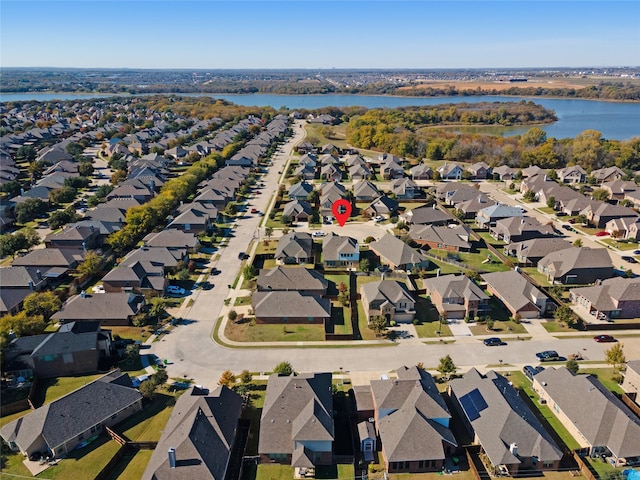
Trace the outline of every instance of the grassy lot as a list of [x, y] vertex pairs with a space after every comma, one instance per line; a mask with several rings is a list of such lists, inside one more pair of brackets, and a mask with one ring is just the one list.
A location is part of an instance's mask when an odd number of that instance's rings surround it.
[[140, 450], [131, 457], [126, 457], [118, 464], [107, 478], [107, 480], [137, 480], [141, 478], [153, 453], [153, 450]]
[[[381, 277], [371, 276], [358, 276], [356, 280], [356, 287], [359, 292], [361, 286], [367, 283], [375, 282], [381, 280]], [[407, 284], [404, 280], [405, 279], [397, 278], [392, 278], [392, 280], [395, 280], [401, 283]]]
[[494, 328], [489, 332], [484, 324], [472, 325], [469, 327], [473, 335], [482, 335], [505, 334], [521, 334], [526, 333], [526, 330], [522, 324], [518, 324], [512, 321], [494, 320]]
[[488, 244], [496, 246], [496, 247], [505, 245], [505, 242], [498, 240], [497, 240], [493, 237], [487, 232], [481, 231], [483, 232], [477, 232], [475, 233], [479, 236]]
[[278, 243], [275, 239], [273, 240], [264, 240], [259, 243], [256, 250], [256, 255], [265, 254], [274, 254], [277, 248]]
[[355, 473], [353, 464], [339, 464], [331, 466], [321, 466], [316, 468], [316, 472], [315, 479], [350, 479], [354, 478]]
[[[112, 331], [112, 336], [118, 335], [124, 339], [128, 339], [144, 341], [147, 335], [144, 328], [125, 326], [115, 326], [107, 328]], [[167, 307], [171, 307], [168, 304]]]
[[332, 301], [332, 310], [331, 308], [332, 316], [332, 320], [334, 327], [334, 334], [349, 334], [353, 333], [351, 321], [351, 308], [348, 306], [343, 306], [340, 302], [336, 301]]
[[362, 340], [380, 340], [385, 337], [376, 337], [375, 333], [370, 329], [368, 327], [368, 322], [362, 303], [357, 301], [358, 309], [358, 321], [359, 329], [361, 334]]
[[604, 239], [598, 240], [617, 249], [623, 251], [635, 250], [639, 248], [639, 243], [634, 243], [623, 241], [619, 241], [613, 238], [605, 237]]
[[521, 372], [517, 371], [518, 372], [512, 372], [509, 378], [512, 381], [516, 387], [523, 389], [532, 400], [535, 405], [547, 420], [552, 427], [558, 434], [568, 448], [573, 450], [580, 448], [579, 444], [560, 422], [549, 407], [548, 405], [541, 405], [539, 402], [539, 396], [533, 391], [531, 382]]
[[589, 368], [582, 368], [582, 364], [578, 373], [590, 374], [594, 375], [607, 389], [615, 393], [620, 394], [624, 393], [621, 387], [614, 378], [617, 375], [615, 375], [613, 367], [609, 368], [601, 368], [597, 369]]
[[542, 325], [549, 333], [568, 332], [575, 332], [576, 330], [572, 328], [565, 324], [562, 324], [558, 322], [553, 320], [543, 321]]
[[310, 341], [324, 341], [324, 326], [316, 324], [258, 324], [252, 325], [248, 320], [241, 323], [226, 322], [225, 335], [231, 340], [242, 342], [262, 342], [283, 341], [287, 342]]
[[255, 480], [270, 480], [291, 479], [293, 478], [294, 470], [291, 465], [287, 465], [274, 463], [275, 464], [259, 464], [257, 467], [257, 471], [255, 476]]
[[3, 416], [0, 419], [0, 428], [4, 427], [7, 424], [23, 416], [32, 411], [31, 409], [28, 409], [23, 411], [12, 414], [11, 415]]
[[593, 235], [597, 232], [602, 230], [603, 229], [587, 227], [582, 225], [574, 224], [573, 227], [574, 229], [583, 233], [587, 235]]
[[38, 382], [38, 386], [34, 396], [34, 403], [37, 405], [43, 405], [51, 402], [81, 387], [102, 376], [102, 374], [94, 374], [94, 375], [63, 377], [58, 377], [43, 379]]
[[253, 381], [247, 385], [250, 398], [249, 406], [243, 411], [242, 418], [251, 420], [250, 430], [245, 453], [245, 455], [257, 455], [258, 451], [259, 429], [260, 419], [266, 393], [266, 381]]
[[[415, 327], [418, 337], [423, 338], [435, 338], [451, 336], [452, 334], [449, 326], [445, 324], [440, 324], [439, 321], [432, 321], [416, 325]], [[440, 335], [438, 335], [437, 331], [440, 331]]]
[[158, 392], [153, 400], [145, 405], [142, 411], [138, 412], [114, 427], [115, 431], [124, 435], [131, 440], [140, 442], [155, 441], [159, 440], [163, 430], [168, 421], [175, 404], [176, 399], [181, 393], [172, 393], [164, 388]]
[[429, 258], [430, 266], [427, 270], [431, 274], [435, 275], [437, 270], [440, 270], [441, 275], [462, 273], [464, 270], [454, 265]]
[[345, 284], [348, 289], [349, 285], [349, 275], [340, 275], [326, 274], [325, 277], [326, 280], [330, 282], [327, 291], [327, 295], [337, 295], [338, 291], [337, 289], [341, 282]]
[[546, 276], [538, 271], [536, 267], [525, 267], [521, 269], [523, 271], [533, 278], [539, 285], [546, 286], [551, 285], [548, 281]]
[[554, 215], [556, 212], [553, 208], [545, 207], [536, 208], [539, 212], [550, 215]]
[[250, 296], [245, 296], [241, 297], [237, 297], [234, 306], [240, 306], [251, 305], [251, 301], [252, 297]]

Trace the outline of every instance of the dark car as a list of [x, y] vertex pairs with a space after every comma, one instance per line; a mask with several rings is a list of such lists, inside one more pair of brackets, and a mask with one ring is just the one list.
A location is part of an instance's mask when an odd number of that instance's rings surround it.
[[556, 351], [552, 350], [547, 350], [549, 351], [544, 351], [536, 353], [536, 357], [541, 361], [547, 361], [560, 360], [560, 356], [559, 355]]
[[238, 255], [238, 259], [240, 260], [244, 260], [249, 257], [245, 252], [240, 252]]
[[532, 365], [527, 365], [523, 367], [523, 372], [528, 379], [533, 380], [533, 376], [535, 376], [537, 372], [536, 371], [535, 367], [531, 366]]
[[622, 256], [621, 258], [627, 262], [630, 263], [638, 263], [636, 259], [634, 257], [628, 256]]
[[569, 231], [573, 230], [573, 227], [572, 229], [571, 225], [564, 224], [563, 223], [562, 228]]
[[634, 250], [633, 253], [635, 255], [640, 255], [640, 250]]
[[501, 339], [497, 337], [492, 337], [484, 340], [484, 344], [487, 346], [498, 346], [503, 345], [503, 343]]
[[594, 336], [594, 340], [599, 343], [606, 343], [617, 342], [617, 339], [610, 335], [606, 335], [605, 334], [601, 335]]
[[222, 272], [218, 269], [214, 267], [212, 267], [210, 273], [210, 275], [217, 275], [221, 273]]
[[556, 213], [556, 216], [559, 217], [567, 216], [568, 214], [566, 212], [560, 211]]

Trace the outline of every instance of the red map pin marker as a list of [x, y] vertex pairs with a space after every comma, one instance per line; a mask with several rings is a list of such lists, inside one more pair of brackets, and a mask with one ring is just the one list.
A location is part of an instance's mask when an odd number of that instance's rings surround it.
[[340, 199], [335, 201], [332, 205], [332, 211], [340, 226], [344, 226], [352, 211], [352, 207], [350, 202], [345, 199]]

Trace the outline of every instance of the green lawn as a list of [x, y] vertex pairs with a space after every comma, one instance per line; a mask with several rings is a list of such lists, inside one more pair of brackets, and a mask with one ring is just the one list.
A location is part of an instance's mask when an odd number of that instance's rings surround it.
[[[433, 321], [415, 325], [415, 327], [418, 337], [423, 338], [436, 338], [452, 336], [452, 333], [448, 325], [439, 323], [439, 321]], [[438, 335], [437, 331], [440, 331], [440, 335]]]
[[39, 380], [37, 389], [34, 395], [34, 404], [41, 405], [47, 404], [81, 387], [104, 375], [102, 374], [95, 374], [93, 375], [66, 377], [56, 377]]
[[375, 333], [370, 329], [368, 327], [368, 321], [361, 301], [357, 301], [358, 309], [358, 324], [362, 340], [380, 340], [385, 337], [376, 337]]
[[498, 240], [491, 236], [489, 232], [480, 231], [482, 232], [480, 232], [476, 231], [475, 233], [479, 236], [488, 244], [493, 245], [497, 247], [504, 246], [505, 242]]
[[334, 327], [334, 334], [349, 334], [353, 333], [352, 325], [351, 320], [351, 310], [350, 306], [343, 306], [340, 302], [336, 301], [332, 301], [332, 319]]
[[256, 255], [265, 254], [274, 254], [277, 248], [278, 242], [274, 239], [266, 240], [266, 239], [257, 244]]
[[536, 208], [539, 212], [550, 215], [554, 215], [556, 212], [553, 208], [547, 207]]
[[580, 368], [579, 373], [590, 374], [596, 376], [601, 383], [609, 390], [617, 394], [623, 394], [620, 384], [614, 379], [615, 375], [613, 367], [609, 368], [601, 368], [595, 369], [591, 368], [583, 368], [581, 364]]
[[111, 330], [113, 336], [118, 335], [124, 339], [128, 339], [144, 341], [147, 336], [144, 328], [135, 327], [129, 326], [115, 326], [111, 327], [107, 327]]
[[278, 480], [293, 479], [294, 470], [291, 465], [287, 465], [274, 463], [275, 464], [258, 464], [257, 469], [255, 480]]
[[330, 282], [327, 292], [328, 295], [337, 295], [338, 291], [337, 289], [340, 283], [344, 283], [349, 289], [349, 275], [340, 275], [326, 274], [325, 279]]
[[158, 441], [168, 421], [174, 406], [176, 398], [181, 393], [171, 393], [163, 388], [158, 392], [153, 400], [144, 406], [143, 410], [135, 414], [112, 428], [117, 432], [123, 434], [128, 438], [133, 441], [145, 442], [150, 441]]
[[249, 321], [245, 321], [241, 323], [226, 322], [225, 335], [231, 340], [242, 342], [262, 342], [283, 341], [288, 342], [311, 341], [324, 341], [324, 326], [317, 324], [259, 324], [251, 325]]
[[153, 450], [140, 450], [132, 457], [126, 457], [122, 459], [107, 478], [107, 480], [140, 480], [153, 453]]
[[619, 250], [624, 251], [634, 250], [639, 248], [639, 244], [630, 242], [623, 241], [619, 241], [615, 239], [608, 237], [598, 240], [615, 248]]
[[243, 296], [241, 297], [237, 297], [235, 301], [234, 306], [238, 306], [251, 305], [251, 301], [252, 297], [250, 296]]
[[549, 333], [568, 332], [575, 332], [577, 329], [572, 328], [565, 324], [562, 324], [558, 322], [553, 320], [543, 321], [542, 325]]
[[546, 276], [538, 271], [536, 267], [525, 267], [520, 269], [526, 273], [534, 279], [539, 285], [544, 286], [549, 286], [550, 284], [548, 281]]
[[521, 334], [526, 333], [526, 329], [522, 324], [518, 324], [512, 321], [508, 321], [494, 320], [494, 328], [489, 332], [484, 324], [479, 324], [475, 326], [471, 326], [469, 327], [473, 335], [481, 335], [504, 334]]

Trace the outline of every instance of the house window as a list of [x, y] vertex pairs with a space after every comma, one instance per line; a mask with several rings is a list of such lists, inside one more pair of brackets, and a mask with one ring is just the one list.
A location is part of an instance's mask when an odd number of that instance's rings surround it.
[[423, 464], [425, 463], [424, 460], [420, 460], [418, 463], [418, 467], [419, 469], [423, 469], [425, 465]]
[[532, 463], [533, 465], [537, 465], [538, 461], [538, 457], [536, 456], [532, 456], [531, 459], [532, 459]]
[[285, 323], [289, 322], [288, 321], [288, 317], [282, 317], [282, 321]]
[[543, 464], [544, 467], [547, 468], [551, 468], [553, 466], [553, 462], [551, 461], [544, 461]]
[[309, 322], [313, 322], [314, 318], [312, 316], [308, 316], [307, 318]]

